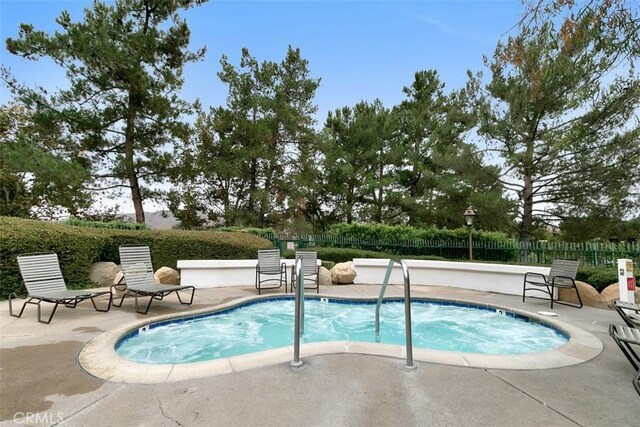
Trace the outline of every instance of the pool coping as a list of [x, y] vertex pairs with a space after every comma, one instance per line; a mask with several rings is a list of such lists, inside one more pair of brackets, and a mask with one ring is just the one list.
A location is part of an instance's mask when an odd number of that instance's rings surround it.
[[[77, 359], [80, 366], [90, 375], [112, 382], [148, 384], [176, 382], [237, 372], [292, 361], [293, 346], [208, 361], [180, 364], [145, 364], [129, 361], [118, 354], [115, 349], [121, 338], [132, 330], [154, 323], [224, 310], [255, 301], [274, 299], [274, 296], [256, 296], [236, 299], [213, 307], [152, 317], [126, 324], [96, 336], [81, 349]], [[554, 318], [502, 305], [482, 303], [476, 301], [456, 298], [420, 297], [421, 300], [445, 301], [506, 310], [550, 325], [566, 333], [570, 338], [565, 345], [548, 351], [517, 355], [491, 355], [413, 348], [413, 361], [487, 369], [525, 370], [548, 369], [569, 366], [585, 362], [594, 358], [603, 351], [603, 342], [589, 332]], [[303, 344], [300, 349], [300, 358], [330, 354], [362, 354], [400, 359], [406, 359], [406, 350], [404, 346], [397, 345], [348, 341], [335, 341]], [[371, 301], [371, 297], [344, 297], [327, 294], [320, 294], [313, 297], [323, 298]]]

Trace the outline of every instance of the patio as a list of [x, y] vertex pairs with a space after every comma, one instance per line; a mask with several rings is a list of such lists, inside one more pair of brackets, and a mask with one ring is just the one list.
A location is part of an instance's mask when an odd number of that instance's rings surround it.
[[[607, 333], [609, 323], [623, 323], [615, 311], [590, 308], [553, 307], [559, 319], [594, 334], [605, 344], [602, 353], [590, 361], [568, 367], [540, 370], [481, 369], [422, 362], [416, 371], [405, 371], [403, 359], [351, 354], [338, 354], [307, 357], [303, 368], [295, 369], [284, 363], [200, 379], [160, 384], [130, 384], [106, 382], [89, 375], [79, 367], [76, 358], [83, 345], [104, 331], [154, 316], [210, 307], [257, 293], [253, 287], [197, 289], [193, 307], [181, 306], [173, 296], [153, 306], [148, 316], [136, 314], [129, 299], [121, 309], [114, 308], [108, 313], [96, 313], [88, 302], [73, 310], [60, 308], [50, 325], [38, 324], [33, 306], [20, 319], [9, 317], [6, 301], [0, 307], [0, 419], [3, 425], [23, 424], [42, 425], [144, 425], [163, 426], [186, 425], [267, 425], [377, 425], [531, 425], [636, 426], [640, 415], [640, 398], [631, 385], [634, 370]], [[412, 286], [412, 295], [468, 299], [483, 303], [499, 304], [534, 312], [549, 309], [547, 301], [530, 298], [523, 304], [517, 296], [445, 287]], [[375, 296], [380, 288], [376, 284], [322, 287], [320, 294], [352, 296]], [[389, 286], [387, 296], [402, 295], [402, 286]]]

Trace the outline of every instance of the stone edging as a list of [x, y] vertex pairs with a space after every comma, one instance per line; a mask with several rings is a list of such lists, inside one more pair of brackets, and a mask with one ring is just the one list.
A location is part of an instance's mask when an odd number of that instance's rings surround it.
[[[242, 298], [211, 308], [155, 317], [130, 323], [99, 335], [87, 343], [81, 350], [78, 356], [79, 365], [89, 374], [107, 381], [129, 383], [154, 383], [175, 382], [224, 374], [292, 361], [293, 346], [209, 361], [184, 364], [145, 364], [133, 362], [123, 358], [115, 350], [115, 346], [122, 336], [130, 331], [149, 324], [178, 317], [184, 317], [227, 309], [246, 302], [271, 298], [254, 296]], [[573, 365], [588, 361], [603, 351], [603, 343], [590, 333], [567, 323], [533, 313], [494, 304], [482, 304], [471, 300], [457, 299], [439, 299], [450, 301], [504, 309], [537, 320], [541, 320], [567, 333], [571, 339], [563, 346], [549, 351], [520, 355], [487, 355], [414, 348], [413, 355], [415, 361], [479, 368], [506, 369], [547, 369]], [[404, 359], [406, 355], [404, 346], [344, 341], [305, 344], [301, 346], [301, 358], [320, 355], [340, 353], [363, 354]], [[320, 295], [329, 298], [341, 298], [333, 295]], [[348, 298], [368, 300], [372, 298]]]

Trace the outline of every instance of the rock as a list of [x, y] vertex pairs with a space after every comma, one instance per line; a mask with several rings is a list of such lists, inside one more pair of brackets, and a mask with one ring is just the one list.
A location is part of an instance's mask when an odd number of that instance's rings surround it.
[[[602, 297], [594, 287], [586, 283], [579, 281], [575, 281], [581, 298], [584, 305], [599, 308], [608, 308]], [[560, 301], [578, 304], [578, 300], [574, 289], [560, 288], [558, 290], [558, 297]]]
[[330, 270], [332, 283], [337, 284], [352, 284], [354, 279], [357, 275], [357, 274], [354, 268], [353, 262], [345, 262], [343, 263], [338, 263]]
[[[119, 270], [114, 279], [113, 284], [114, 285], [125, 285], [124, 275], [120, 267], [119, 266]], [[124, 286], [121, 286], [117, 288], [112, 288], [112, 291], [114, 298], [121, 298], [125, 292], [125, 290]]]
[[[603, 301], [609, 308], [613, 309], [613, 300], [620, 300], [619, 287], [619, 283], [615, 283], [608, 286], [602, 291], [601, 296]], [[635, 299], [636, 303], [640, 303], [640, 288], [636, 285]]]
[[124, 275], [120, 268], [114, 279], [112, 284], [114, 285], [121, 284], [125, 283], [124, 279]]
[[322, 286], [328, 286], [332, 285], [332, 279], [331, 272], [326, 268], [320, 265], [318, 273], [319, 285]]
[[167, 267], [162, 267], [156, 271], [154, 275], [156, 282], [160, 284], [175, 285], [180, 285], [180, 278], [179, 273], [175, 270], [171, 268]]
[[613, 309], [613, 301], [619, 299], [619, 286], [617, 282], [606, 287], [601, 293], [601, 297], [603, 301], [607, 306], [608, 308]]
[[119, 271], [119, 267], [115, 263], [111, 262], [97, 262], [92, 265], [90, 272], [90, 279], [92, 283], [96, 285], [101, 287], [106, 286], [111, 286], [114, 282], [115, 278]]

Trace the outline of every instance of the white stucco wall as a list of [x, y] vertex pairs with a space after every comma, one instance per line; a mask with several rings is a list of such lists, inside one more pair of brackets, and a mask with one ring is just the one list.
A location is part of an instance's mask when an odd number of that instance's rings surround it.
[[[208, 288], [238, 286], [250, 286], [255, 285], [255, 273], [258, 259], [250, 259], [246, 260], [179, 260], [176, 267], [180, 270], [181, 282], [182, 285], [192, 285], [198, 288]], [[282, 260], [287, 266], [287, 279], [290, 280], [291, 269], [295, 261], [294, 259], [284, 259]], [[322, 260], [318, 260], [319, 266]]]
[[[411, 285], [438, 285], [515, 295], [522, 295], [523, 280], [525, 272], [549, 273], [549, 267], [540, 267], [479, 263], [412, 260], [406, 260], [409, 270]], [[250, 286], [255, 284], [255, 270], [257, 259], [249, 260], [180, 260], [177, 264], [181, 277], [181, 283], [185, 285], [193, 285], [199, 288], [208, 288], [234, 286]], [[385, 259], [361, 259], [355, 258], [353, 263], [357, 273], [354, 284], [382, 284], [389, 260]], [[390, 278], [389, 284], [403, 284], [401, 268], [398, 264], [394, 269]], [[289, 280], [294, 259], [282, 260], [286, 263]], [[542, 298], [542, 292], [535, 295]]]
[[[418, 285], [435, 285], [446, 286], [516, 295], [522, 295], [524, 273], [530, 272], [549, 274], [550, 267], [539, 267], [481, 263], [414, 260], [406, 260], [409, 271], [410, 283]], [[353, 260], [357, 275], [354, 284], [379, 284], [383, 281], [389, 259], [357, 259]], [[402, 270], [399, 265], [395, 265], [389, 281], [390, 284], [403, 284]], [[535, 296], [544, 296], [541, 292]]]

